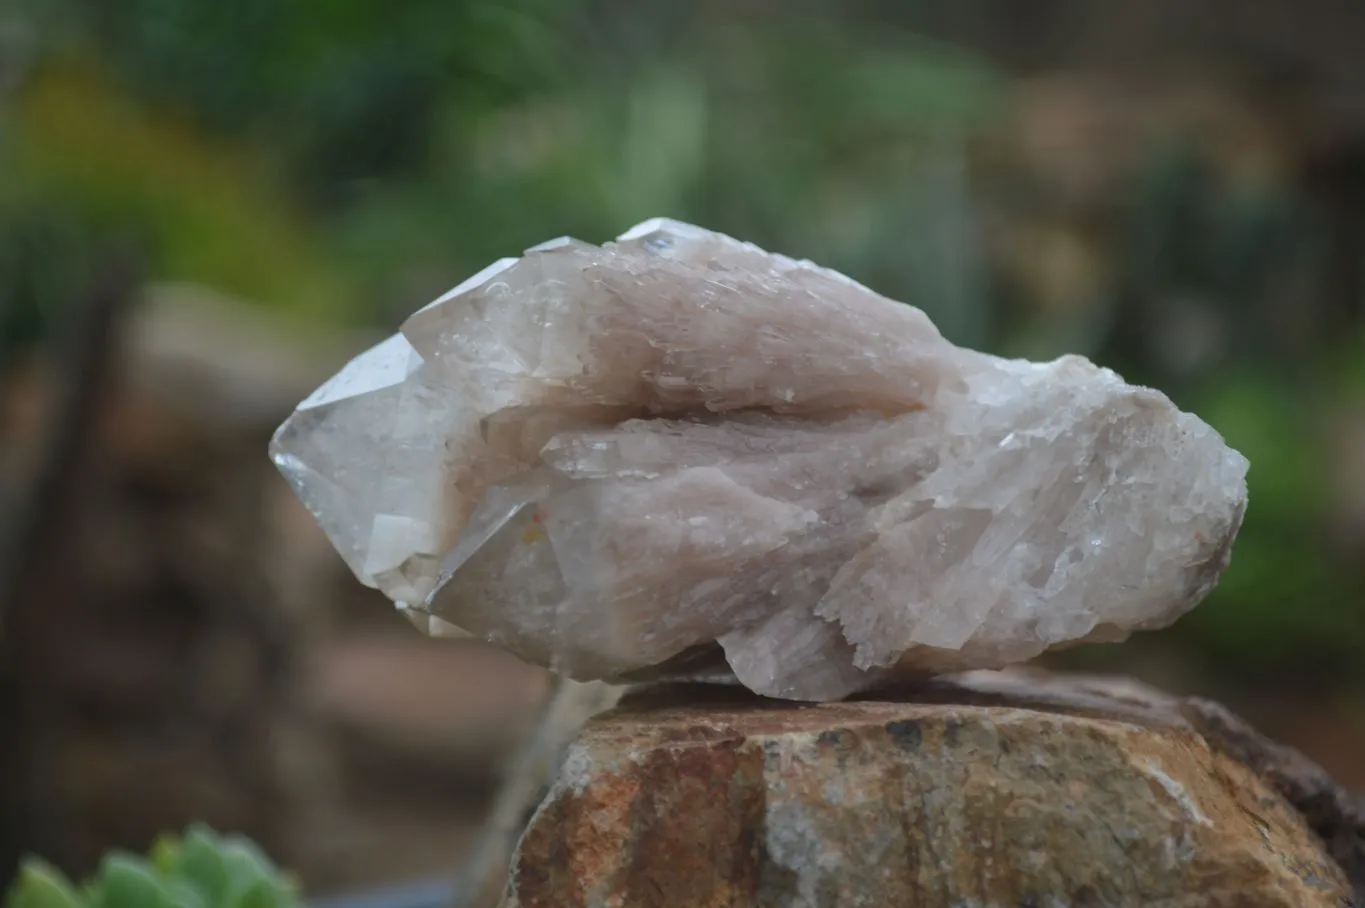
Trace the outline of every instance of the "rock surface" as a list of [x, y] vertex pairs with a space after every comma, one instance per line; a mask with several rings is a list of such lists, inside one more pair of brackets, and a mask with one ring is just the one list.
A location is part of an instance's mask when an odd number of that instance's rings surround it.
[[1000, 667], [1079, 640], [1120, 640], [1132, 631], [1169, 624], [1201, 600], [1222, 574], [1245, 507], [1247, 462], [1204, 423], [1153, 390], [1135, 386], [1077, 356], [1042, 364], [1002, 359], [949, 344], [920, 310], [888, 299], [837, 273], [686, 224], [656, 219], [601, 247], [562, 238], [497, 263], [408, 318], [396, 336], [363, 354], [297, 407], [271, 445], [275, 461], [361, 581], [376, 586], [432, 631], [456, 626], [574, 679], [623, 680], [698, 656], [760, 694], [831, 701], [899, 675]]
[[1352, 831], [1344, 797], [1302, 757], [1264, 741], [1211, 704], [1178, 700], [1129, 682], [1017, 672], [972, 672], [879, 699], [799, 707], [714, 688], [659, 688], [632, 695], [619, 708], [590, 722], [568, 754], [561, 776], [523, 835], [503, 908], [563, 906], [1000, 906], [1139, 906], [1309, 908], [1360, 905], [1344, 870], [1329, 855], [1319, 834], [1336, 835], [1336, 856], [1359, 855], [1361, 828]]

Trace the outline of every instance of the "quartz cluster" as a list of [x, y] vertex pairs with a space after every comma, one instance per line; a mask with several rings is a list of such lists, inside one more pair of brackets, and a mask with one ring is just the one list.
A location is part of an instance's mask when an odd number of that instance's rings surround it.
[[917, 308], [888, 299], [838, 273], [696, 227], [659, 218], [599, 247], [561, 238], [497, 262], [411, 316], [394, 336], [362, 354], [299, 405], [271, 442], [274, 461], [354, 572], [429, 627], [452, 625], [571, 678], [618, 680], [721, 670], [760, 694], [804, 700], [835, 700], [900, 675], [998, 667], [1077, 641], [1111, 641], [1174, 621], [1208, 593], [1226, 566], [1245, 507], [1247, 461], [1202, 420], [1179, 410], [1167, 398], [1074, 355], [1038, 364], [957, 348]]

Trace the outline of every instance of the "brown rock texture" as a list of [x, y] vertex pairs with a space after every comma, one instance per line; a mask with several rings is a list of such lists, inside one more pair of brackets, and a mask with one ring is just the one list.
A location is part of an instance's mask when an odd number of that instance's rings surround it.
[[654, 687], [629, 695], [619, 708], [590, 721], [567, 755], [560, 777], [522, 837], [503, 904], [508, 908], [563, 906], [996, 906], [1044, 908], [1116, 906], [1339, 907], [1360, 905], [1340, 861], [1359, 854], [1347, 799], [1303, 759], [1262, 741], [1238, 720], [1198, 701], [1178, 700], [1129, 682], [1020, 672], [974, 672], [853, 702], [797, 706], [720, 688]]

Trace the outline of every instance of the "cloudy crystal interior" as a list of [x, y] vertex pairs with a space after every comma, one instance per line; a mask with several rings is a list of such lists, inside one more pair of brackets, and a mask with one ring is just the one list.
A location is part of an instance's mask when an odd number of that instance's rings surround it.
[[503, 259], [412, 315], [394, 336], [363, 353], [297, 407], [272, 440], [272, 458], [360, 581], [379, 589], [425, 627], [452, 625], [574, 679], [627, 680], [712, 652], [742, 684], [761, 694], [807, 700], [837, 699], [903, 674], [1001, 667], [1077, 641], [1110, 640], [1171, 623], [1205, 597], [1224, 569], [1246, 505], [1246, 460], [1200, 419], [1076, 355], [1045, 363], [1007, 360], [951, 345], [920, 310], [879, 295], [841, 274], [686, 224], [657, 218], [600, 247], [564, 238]]

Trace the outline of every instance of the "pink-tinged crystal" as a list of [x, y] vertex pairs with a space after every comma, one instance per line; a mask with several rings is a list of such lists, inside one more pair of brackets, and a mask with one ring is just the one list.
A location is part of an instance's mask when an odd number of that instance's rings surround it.
[[1167, 625], [1203, 599], [1223, 571], [1246, 504], [1246, 460], [1199, 418], [1180, 411], [1164, 396], [1072, 355], [1046, 364], [1009, 360], [955, 347], [916, 308], [892, 301], [835, 272], [685, 224], [655, 219], [600, 247], [563, 238], [497, 263], [408, 318], [400, 333], [363, 354], [300, 405], [272, 442], [272, 457], [360, 580], [381, 590], [424, 625], [455, 626], [572, 678], [620, 680], [720, 663], [757, 693], [800, 699], [834, 700], [902, 673], [989, 668], [1029, 659], [1049, 648]]

